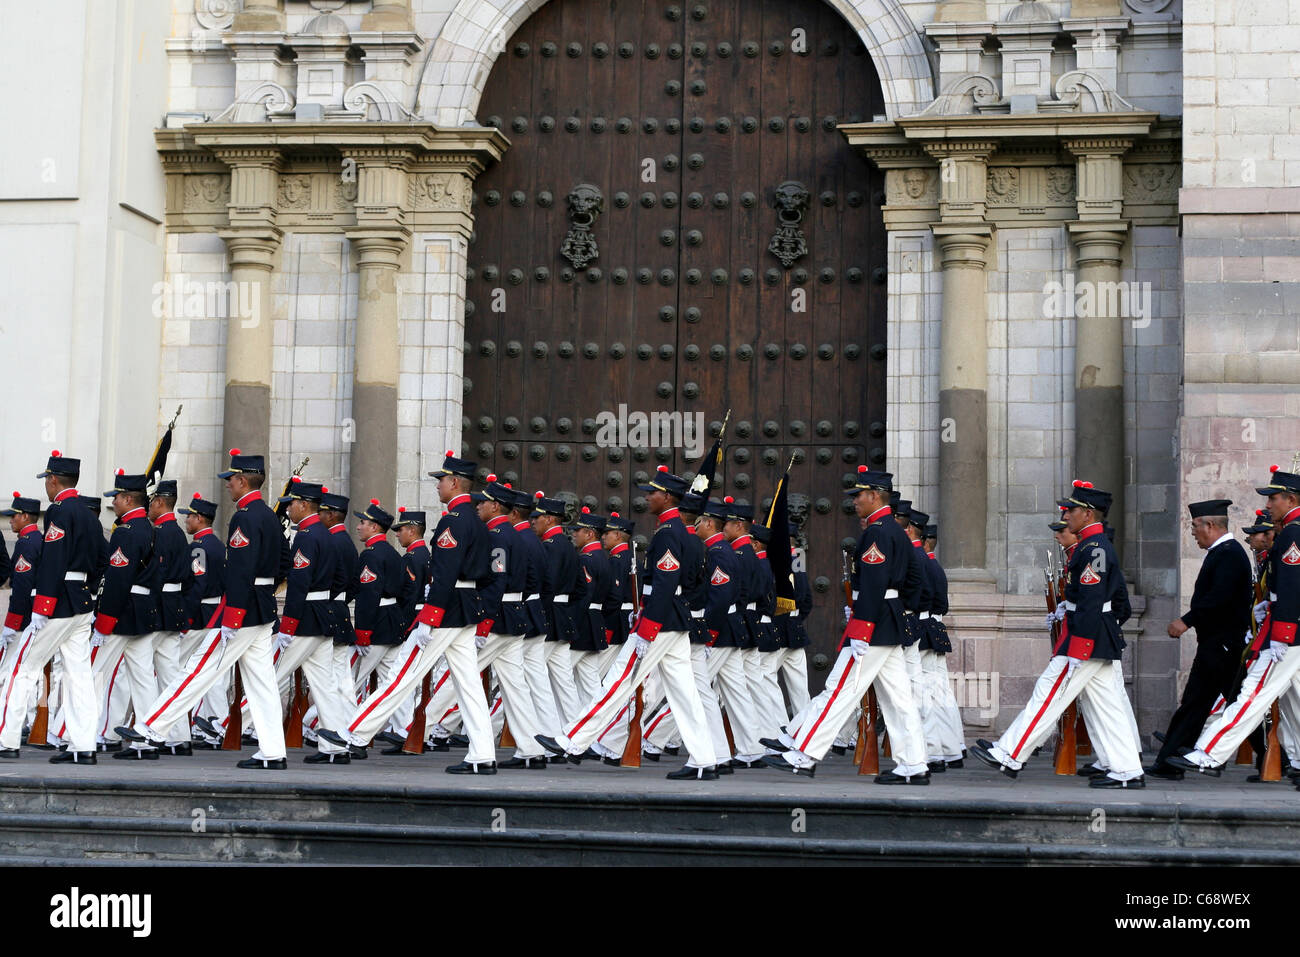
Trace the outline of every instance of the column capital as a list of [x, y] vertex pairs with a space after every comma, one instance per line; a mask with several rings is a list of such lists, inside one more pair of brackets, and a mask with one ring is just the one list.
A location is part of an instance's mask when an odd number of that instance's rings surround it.
[[1120, 156], [1133, 147], [1134, 139], [1126, 137], [1104, 136], [1089, 137], [1067, 138], [1060, 141], [1064, 147], [1076, 156]]
[[247, 227], [240, 227], [218, 230], [217, 235], [226, 243], [231, 269], [242, 267], [263, 269], [269, 272], [273, 269], [273, 261], [282, 237], [282, 231], [273, 226], [265, 228]]
[[344, 234], [357, 251], [358, 267], [376, 267], [394, 269], [399, 268], [399, 259], [409, 240], [410, 230], [402, 228], [361, 227], [345, 230]]
[[984, 269], [987, 265], [989, 249], [992, 237], [992, 228], [989, 224], [944, 222], [931, 225], [931, 229], [942, 255], [941, 269]]
[[939, 160], [940, 176], [940, 216], [944, 222], [981, 223], [986, 213], [987, 181], [987, 159], [998, 148], [995, 140], [967, 140], [924, 144], [926, 151]]
[[1129, 223], [1122, 221], [1074, 221], [1066, 225], [1077, 252], [1076, 264], [1081, 267], [1091, 265], [1109, 265], [1117, 268], [1122, 262], [1122, 248], [1128, 235]]

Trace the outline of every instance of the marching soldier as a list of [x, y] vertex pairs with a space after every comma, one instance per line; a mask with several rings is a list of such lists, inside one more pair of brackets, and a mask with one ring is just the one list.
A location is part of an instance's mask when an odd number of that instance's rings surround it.
[[[176, 513], [185, 517], [186, 530], [191, 537], [189, 551], [192, 586], [185, 592], [188, 629], [182, 636], [180, 662], [187, 663], [209, 630], [220, 625], [217, 615], [224, 588], [225, 549], [213, 526], [217, 509], [216, 503], [203, 499], [200, 492], [194, 492], [188, 507], [177, 508]], [[216, 681], [194, 710], [195, 717], [203, 719], [209, 724], [223, 716], [228, 708], [226, 696], [230, 680], [227, 675], [227, 681]], [[220, 745], [214, 736], [203, 735], [196, 727], [192, 746], [210, 750]]]
[[356, 637], [349, 605], [355, 599], [360, 569], [358, 550], [349, 536], [345, 522], [350, 503], [348, 497], [322, 488], [322, 498], [320, 511], [321, 521], [329, 533], [329, 540], [335, 549], [336, 565], [334, 581], [332, 588], [333, 615], [338, 629], [334, 640], [333, 659], [337, 685], [344, 699], [350, 695], [353, 684], [351, 665], [356, 643]]
[[28, 700], [48, 661], [57, 653], [62, 657], [66, 717], [71, 742], [68, 750], [50, 757], [51, 763], [95, 763], [95, 728], [97, 705], [90, 665], [91, 596], [86, 581], [98, 562], [103, 534], [93, 516], [76, 501], [80, 462], [54, 451], [39, 478], [43, 478], [50, 505], [45, 514], [43, 543], [36, 576], [30, 621], [18, 639], [20, 663], [6, 695], [0, 725], [0, 757], [17, 758]]
[[32, 596], [41, 552], [42, 534], [37, 525], [41, 509], [38, 499], [24, 497], [18, 492], [14, 492], [11, 505], [0, 512], [0, 516], [8, 517], [15, 540], [10, 569], [11, 593], [0, 641], [4, 651], [3, 660], [0, 664], [0, 685], [7, 686], [17, 670], [18, 650], [23, 643], [18, 638], [28, 626], [32, 612]]
[[777, 675], [781, 662], [781, 627], [777, 624], [775, 578], [767, 557], [767, 546], [770, 542], [770, 530], [764, 525], [756, 523], [750, 526], [750, 533], [755, 542], [754, 548], [760, 590], [758, 603], [759, 631], [754, 657], [758, 682], [755, 688], [764, 725], [771, 734], [778, 733], [780, 728], [787, 724], [789, 716], [786, 710]]
[[893, 475], [859, 466], [854, 507], [866, 524], [854, 555], [855, 602], [842, 639], [840, 653], [823, 690], [782, 737], [761, 742], [779, 753], [762, 759], [770, 767], [810, 776], [848, 717], [874, 682], [888, 727], [896, 765], [893, 770], [875, 777], [875, 783], [928, 785], [930, 780], [920, 717], [912, 698], [912, 687], [903, 656], [903, 611], [899, 596], [915, 569], [907, 536], [893, 519], [888, 505]]
[[230, 450], [230, 469], [219, 473], [236, 508], [228, 527], [225, 570], [225, 589], [220, 631], [205, 637], [177, 680], [164, 689], [152, 703], [137, 712], [135, 728], [120, 727], [116, 730], [139, 751], [158, 747], [166, 730], [185, 715], [234, 664], [238, 664], [261, 749], [250, 758], [239, 761], [237, 766], [246, 769], [286, 769], [283, 720], [272, 656], [272, 634], [276, 618], [275, 586], [288, 572], [290, 550], [279, 519], [263, 499], [261, 490], [266, 478], [263, 455], [244, 455], [239, 449]]
[[438, 479], [438, 495], [447, 508], [432, 535], [429, 593], [413, 629], [398, 652], [402, 663], [395, 678], [366, 700], [343, 727], [329, 728], [323, 715], [319, 738], [347, 748], [355, 757], [374, 736], [405, 699], [444, 654], [469, 739], [469, 752], [464, 762], [447, 769], [448, 773], [496, 774], [496, 765], [489, 713], [476, 664], [475, 633], [483, 616], [476, 590], [487, 585], [491, 576], [488, 532], [474, 513], [470, 495], [476, 463], [456, 458], [449, 450], [441, 468], [428, 474]]
[[598, 699], [588, 702], [562, 737], [539, 736], [538, 741], [555, 755], [564, 755], [571, 763], [580, 763], [587, 750], [629, 700], [651, 669], [658, 666], [689, 757], [686, 767], [668, 774], [669, 779], [717, 779], [716, 760], [691, 667], [688, 631], [690, 616], [679, 589], [683, 575], [683, 557], [687, 552], [687, 532], [679, 516], [678, 504], [687, 492], [687, 482], [661, 466], [649, 483], [637, 487], [648, 494], [647, 507], [660, 521], [649, 546], [647, 580], [643, 586], [644, 604], [632, 634], [609, 671]]
[[[153, 523], [154, 551], [159, 568], [154, 585], [154, 597], [158, 612], [157, 628], [149, 638], [153, 649], [155, 678], [150, 685], [166, 686], [179, 676], [181, 668], [181, 634], [189, 628], [184, 592], [192, 586], [193, 576], [190, 566], [189, 543], [177, 522], [175, 511], [177, 496], [176, 481], [160, 480], [148, 503], [148, 520]], [[169, 754], [190, 756], [191, 752], [189, 721], [178, 722], [167, 742]], [[149, 696], [151, 701], [156, 692], [155, 686]]]
[[611, 632], [608, 648], [602, 653], [599, 664], [600, 673], [604, 675], [620, 647], [626, 640], [635, 608], [635, 583], [632, 566], [631, 537], [635, 529], [634, 523], [621, 517], [618, 512], [611, 512], [601, 539], [603, 546], [609, 554], [613, 585], [605, 611], [606, 628]]
[[930, 515], [913, 508], [910, 514], [909, 536], [916, 543], [920, 543], [921, 569], [927, 581], [928, 608], [920, 613], [918, 623], [920, 638], [918, 643], [923, 687], [928, 706], [922, 714], [930, 771], [936, 773], [963, 767], [963, 732], [961, 718], [948, 676], [945, 657], [952, 652], [951, 642], [942, 620], [948, 610], [947, 583], [946, 575], [927, 543], [937, 537], [937, 527], [928, 524]]
[[575, 681], [581, 696], [585, 699], [593, 697], [599, 688], [602, 676], [599, 667], [600, 657], [608, 646], [609, 636], [605, 621], [605, 605], [614, 586], [609, 560], [601, 547], [600, 536], [605, 526], [604, 519], [590, 513], [590, 509], [584, 506], [575, 518], [573, 543], [578, 548], [579, 571], [572, 599], [572, 612], [575, 622], [575, 634], [571, 649]]
[[807, 630], [807, 620], [812, 611], [812, 593], [807, 572], [806, 551], [797, 544], [800, 528], [793, 522], [789, 522], [789, 530], [796, 608], [790, 612], [775, 619], [780, 635], [781, 650], [778, 659], [778, 670], [783, 679], [789, 703], [788, 717], [799, 713], [810, 701], [807, 672], [807, 649], [811, 643]]
[[[532, 528], [531, 519], [535, 498], [522, 490], [513, 490], [511, 518], [517, 536], [516, 542], [518, 559], [526, 564], [524, 590], [524, 606], [527, 618], [527, 626], [521, 647], [524, 672], [538, 722], [544, 733], [552, 736], [561, 732], [564, 723], [559, 711], [546, 662], [547, 615], [541, 600], [542, 585], [546, 575], [546, 557], [543, 544]], [[562, 762], [563, 758], [551, 757], [550, 762]]]
[[1226, 707], [1220, 721], [1202, 731], [1193, 751], [1170, 757], [1165, 762], [1175, 768], [1219, 776], [1225, 763], [1247, 736], [1259, 726], [1271, 704], [1293, 689], [1300, 690], [1300, 652], [1296, 648], [1296, 632], [1300, 614], [1300, 476], [1271, 467], [1270, 484], [1256, 489], [1259, 494], [1267, 496], [1267, 505], [1277, 530], [1270, 558], [1272, 580], [1265, 617], [1253, 644], [1258, 653], [1249, 666], [1238, 697]]
[[1081, 540], [1070, 558], [1065, 597], [1066, 612], [1060, 646], [1034, 687], [1030, 701], [995, 744], [981, 740], [971, 751], [982, 761], [1014, 778], [1032, 751], [1048, 737], [1068, 704], [1086, 690], [1091, 704], [1089, 731], [1110, 769], [1108, 773], [1091, 776], [1089, 786], [1104, 788], [1144, 788], [1145, 784], [1130, 703], [1122, 688], [1122, 673], [1116, 678], [1124, 643], [1113, 604], [1124, 589], [1123, 574], [1114, 551], [1101, 526], [1112, 495], [1076, 479], [1068, 496], [1057, 504], [1065, 508], [1065, 521]]
[[541, 588], [541, 603], [546, 612], [547, 628], [545, 651], [548, 672], [558, 714], [562, 722], [573, 721], [582, 703], [574, 678], [570, 647], [576, 633], [571, 597], [576, 587], [579, 574], [579, 564], [576, 550], [564, 531], [565, 504], [562, 500], [547, 498], [540, 491], [534, 494], [535, 503], [531, 518], [532, 529], [541, 541], [544, 560]]
[[1244, 622], [1249, 621], [1252, 579], [1249, 557], [1228, 529], [1228, 500], [1220, 499], [1189, 504], [1193, 538], [1206, 555], [1196, 580], [1189, 611], [1168, 625], [1169, 637], [1179, 639], [1188, 629], [1196, 629], [1197, 649], [1180, 704], [1172, 717], [1154, 765], [1146, 769], [1147, 774], [1179, 780], [1185, 772], [1166, 766], [1168, 758], [1194, 745], [1218, 696], [1230, 696], [1238, 664]]

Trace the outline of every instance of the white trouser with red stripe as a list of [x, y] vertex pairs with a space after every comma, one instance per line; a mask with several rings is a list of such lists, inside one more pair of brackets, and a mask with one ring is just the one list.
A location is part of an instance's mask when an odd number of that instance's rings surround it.
[[780, 673], [783, 678], [787, 695], [789, 699], [789, 712], [786, 719], [800, 712], [810, 702], [807, 668], [807, 656], [805, 648], [783, 648], [779, 654]]
[[[102, 647], [92, 647], [90, 653], [92, 675], [99, 712], [96, 737], [97, 743], [108, 743], [121, 740], [114, 729], [124, 723], [131, 698], [120, 647], [116, 660], [110, 668], [109, 658]], [[52, 717], [49, 726], [49, 743], [61, 742], [67, 733], [65, 711], [60, 700], [57, 713], [54, 708], [55, 699], [52, 686], [49, 702]], [[39, 682], [35, 691], [39, 697], [40, 689]]]
[[621, 649], [621, 644], [612, 644], [597, 653], [597, 666], [601, 681], [603, 681], [605, 675], [617, 657]]
[[584, 697], [580, 695], [575, 681], [570, 647], [567, 641], [546, 641], [544, 645], [548, 672], [556, 706], [562, 725], [566, 726], [576, 720], [578, 715], [582, 712]]
[[554, 738], [563, 732], [564, 722], [558, 712], [546, 662], [546, 651], [544, 637], [523, 637], [521, 647], [522, 666], [527, 686], [530, 693], [536, 718], [542, 734]]
[[180, 719], [220, 680], [238, 663], [253, 722], [258, 730], [259, 750], [255, 757], [271, 760], [285, 758], [281, 708], [272, 658], [271, 643], [273, 623], [238, 628], [223, 648], [219, 627], [208, 631], [177, 680], [169, 684], [154, 701], [141, 710], [137, 708], [135, 730], [151, 739], [161, 738], [167, 729]]
[[[339, 687], [334, 658], [334, 642], [329, 636], [295, 636], [288, 646], [281, 651], [275, 667], [278, 691], [283, 709], [288, 696], [293, 695], [293, 681], [295, 670], [301, 668], [308, 687], [310, 699], [315, 703], [320, 721], [328, 728], [340, 727], [346, 722], [355, 707], [349, 696], [350, 688]], [[338, 753], [344, 749], [321, 738], [318, 742], [319, 750], [324, 753]], [[343, 645], [345, 654], [350, 649]]]
[[[233, 674], [233, 668], [227, 672], [225, 681], [217, 680], [194, 708], [192, 714], [214, 720], [228, 717]], [[201, 628], [193, 628], [181, 634], [178, 662], [183, 663], [189, 661], [209, 630]], [[210, 611], [208, 606], [204, 605], [205, 612]]]
[[858, 707], [864, 694], [874, 684], [882, 712], [889, 728], [892, 753], [897, 774], [908, 776], [927, 773], [924, 739], [920, 717], [913, 700], [911, 683], [902, 646], [869, 646], [860, 658], [855, 658], [847, 642], [838, 657], [822, 692], [812, 700], [800, 725], [791, 724], [789, 733], [780, 739], [815, 762], [823, 757], [848, 716]]
[[[156, 631], [143, 637], [149, 639], [152, 652], [152, 666], [149, 684], [162, 688], [177, 680], [181, 674], [180, 635], [179, 631]], [[188, 743], [191, 738], [189, 715], [184, 715], [174, 724], [166, 740], [170, 744]], [[129, 639], [126, 655], [130, 667], [131, 646], [142, 639]], [[132, 677], [133, 704], [137, 699], [135, 695], [136, 679]], [[140, 655], [142, 666], [148, 668], [143, 655]], [[148, 700], [154, 699], [152, 694]]]
[[466, 760], [474, 764], [494, 761], [495, 751], [491, 734], [491, 724], [477, 664], [477, 652], [474, 645], [476, 625], [431, 629], [422, 649], [419, 642], [420, 626], [400, 645], [395, 676], [385, 683], [359, 707], [346, 727], [334, 729], [360, 747], [366, 745], [392, 716], [403, 700], [409, 698], [441, 657], [445, 655], [470, 744]]
[[1279, 740], [1293, 767], [1300, 766], [1300, 689], [1293, 683], [1279, 699]]
[[[722, 718], [719, 699], [712, 682], [716, 673], [715, 662], [723, 657], [722, 652], [738, 650], [713, 648], [700, 644], [691, 644], [691, 660], [696, 688], [703, 708], [715, 755], [721, 761], [728, 761], [732, 756]], [[643, 741], [659, 751], [680, 741], [680, 733], [671, 707], [665, 705], [643, 728]], [[621, 751], [610, 756], [622, 756]]]
[[1141, 776], [1140, 742], [1135, 735], [1129, 699], [1123, 690], [1121, 662], [1097, 658], [1078, 662], [1072, 674], [1067, 674], [1070, 657], [1058, 655], [1051, 658], [1046, 669], [1035, 684], [1029, 702], [995, 744], [991, 753], [1008, 767], [1019, 769], [1033, 752], [1056, 728], [1058, 719], [1068, 706], [1087, 689], [1090, 719], [1086, 718], [1090, 738], [1097, 750], [1099, 766], [1103, 759], [1109, 769], [1109, 776], [1118, 780], [1130, 780]]
[[[540, 757], [548, 753], [536, 742], [535, 735], [547, 733], [540, 726], [524, 671], [524, 643], [529, 640], [518, 636], [490, 634], [486, 643], [478, 651], [477, 666], [480, 672], [491, 667], [500, 686], [504, 717], [492, 716], [493, 738], [500, 721], [508, 720], [516, 743], [515, 756], [523, 758]], [[426, 728], [432, 728], [433, 724], [453, 719], [446, 713], [453, 704], [458, 705], [453, 684], [448, 680], [432, 697], [426, 716]], [[463, 721], [463, 709], [458, 707], [454, 714], [458, 721]]]
[[[7, 692], [11, 679], [16, 672], [19, 658], [24, 646], [21, 633], [13, 638], [5, 649], [3, 657], [0, 661], [0, 702]], [[31, 713], [38, 705], [43, 688], [43, 677], [32, 686], [28, 708], [22, 712], [24, 716], [24, 723], [29, 724], [32, 719]], [[51, 722], [50, 726], [52, 731], [62, 725], [61, 716], [58, 723]], [[50, 693], [52, 697], [55, 691], [53, 667]], [[15, 715], [20, 712], [15, 707]], [[60, 708], [60, 716], [64, 709]]]
[[570, 649], [570, 657], [573, 668], [576, 689], [580, 700], [584, 701], [593, 699], [601, 686], [603, 674], [600, 665], [601, 651], [574, 651]]
[[1241, 743], [1262, 721], [1273, 703], [1289, 691], [1300, 690], [1300, 646], [1289, 646], [1280, 663], [1260, 655], [1249, 667], [1236, 700], [1226, 707], [1221, 718], [1214, 727], [1204, 731], [1194, 750], [1185, 755], [1188, 760], [1206, 767], [1218, 767], [1231, 759]]
[[749, 694], [764, 737], [779, 733], [780, 727], [786, 723], [788, 717], [784, 712], [784, 705], [776, 675], [779, 664], [775, 652], [761, 652], [756, 648], [743, 649], [743, 666], [749, 686]]
[[66, 717], [70, 749], [79, 752], [94, 752], [98, 709], [89, 657], [92, 614], [88, 612], [66, 618], [51, 618], [39, 632], [33, 633], [30, 626], [12, 640], [20, 647], [4, 698], [4, 712], [0, 719], [0, 748], [19, 749], [29, 699], [43, 677], [44, 666], [57, 653], [62, 657]]
[[953, 761], [961, 759], [963, 746], [963, 727], [955, 696], [952, 690], [946, 666], [947, 655], [924, 649], [920, 653], [923, 692], [927, 707], [921, 709], [928, 761]]
[[652, 669], [658, 667], [669, 705], [672, 709], [685, 746], [689, 753], [688, 767], [713, 767], [717, 762], [705, 714], [696, 686], [691, 661], [691, 648], [687, 631], [660, 631], [643, 660], [634, 653], [635, 639], [629, 639], [628, 650], [617, 659], [597, 697], [582, 708], [579, 717], [557, 741], [572, 753], [582, 754], [610, 724], [619, 712], [633, 697], [636, 687]]

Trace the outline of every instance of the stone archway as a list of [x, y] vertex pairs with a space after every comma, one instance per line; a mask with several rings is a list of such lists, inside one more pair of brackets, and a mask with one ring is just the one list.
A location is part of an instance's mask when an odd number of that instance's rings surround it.
[[[417, 99], [423, 117], [439, 125], [456, 127], [474, 123], [477, 106], [492, 66], [509, 38], [547, 0], [460, 0], [435, 42], [432, 58], [443, 68], [425, 79]], [[866, 47], [879, 76], [889, 121], [921, 110], [934, 99], [934, 79], [919, 33], [898, 0], [823, 0], [849, 23]]]

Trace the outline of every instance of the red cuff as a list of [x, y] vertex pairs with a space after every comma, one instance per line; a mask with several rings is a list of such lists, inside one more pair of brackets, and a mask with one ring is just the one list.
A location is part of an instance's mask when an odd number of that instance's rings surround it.
[[227, 605], [224, 610], [222, 621], [222, 626], [237, 629], [242, 627], [242, 623], [246, 614], [246, 610]]
[[32, 613], [48, 617], [52, 616], [57, 604], [57, 599], [53, 597], [37, 595], [33, 599], [33, 604]]
[[1297, 624], [1293, 623], [1274, 622], [1269, 633], [1269, 638], [1270, 642], [1276, 641], [1283, 644], [1290, 645], [1294, 644], [1296, 638]]
[[485, 637], [489, 635], [494, 619], [487, 618], [480, 621], [477, 626], [475, 633], [477, 637]]
[[662, 624], [651, 620], [642, 616], [638, 621], [634, 634], [648, 641], [653, 641], [662, 628]]
[[5, 622], [5, 627], [15, 630], [21, 630], [22, 626], [22, 614], [11, 612], [6, 615]]
[[612, 629], [605, 629], [605, 639], [608, 644], [612, 639], [614, 633]]
[[372, 630], [356, 630], [355, 632], [357, 639], [356, 644], [360, 646], [369, 646], [371, 643]]
[[1095, 644], [1093, 640], [1076, 635], [1071, 635], [1068, 643], [1066, 652], [1067, 656], [1073, 658], [1083, 661], [1090, 660]]
[[440, 627], [446, 610], [426, 603], [417, 617], [417, 621], [435, 628]]
[[719, 636], [719, 631], [709, 629], [709, 633], [712, 639], [706, 644], [711, 647], [716, 641]]
[[111, 634], [118, 620], [116, 617], [101, 613], [96, 616], [94, 624], [94, 630], [99, 633], [105, 635]]
[[292, 636], [296, 636], [296, 630], [299, 625], [299, 619], [286, 616], [281, 616], [280, 621], [280, 625], [279, 632]]
[[847, 623], [842, 640], [857, 640], [869, 643], [874, 632], [875, 623], [853, 618]]

